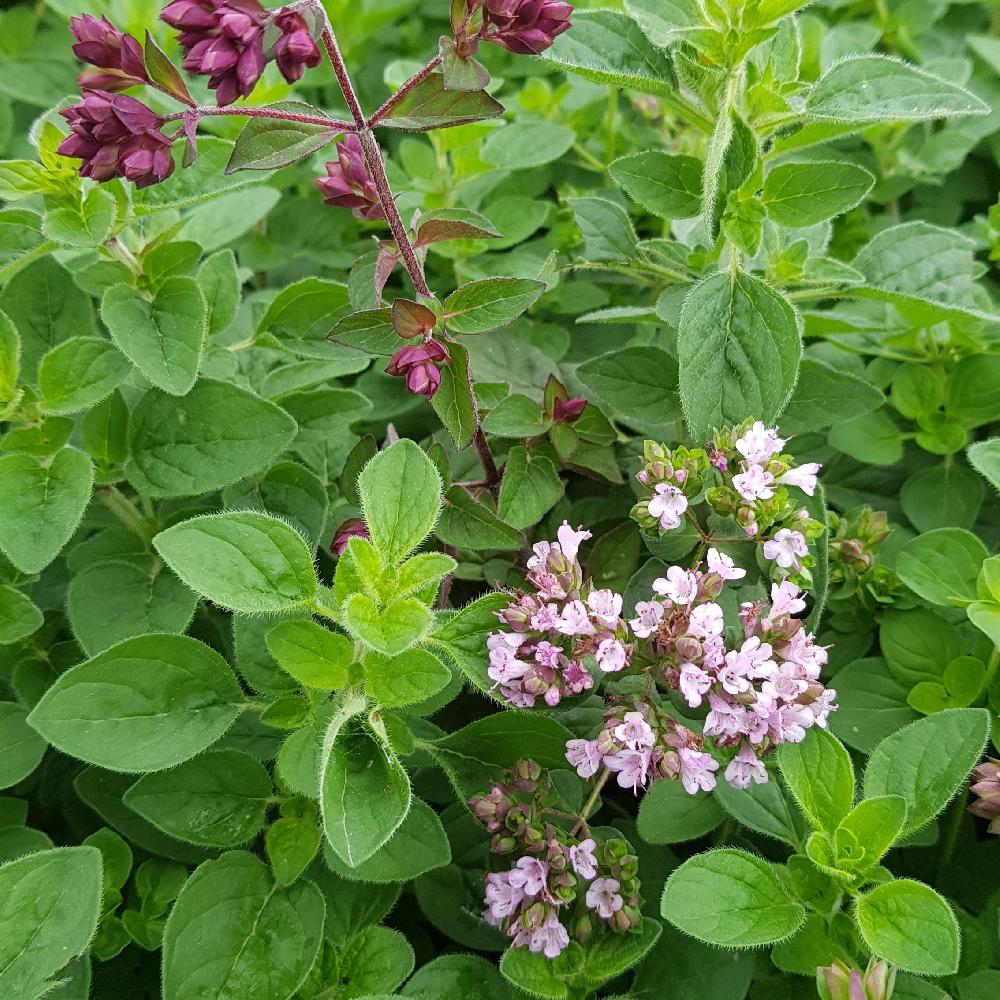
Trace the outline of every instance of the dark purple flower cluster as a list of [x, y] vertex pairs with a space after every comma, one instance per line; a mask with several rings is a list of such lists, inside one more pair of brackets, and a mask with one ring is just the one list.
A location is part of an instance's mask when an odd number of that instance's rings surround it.
[[103, 14], [100, 19], [88, 14], [70, 19], [70, 30], [77, 42], [71, 47], [77, 58], [93, 67], [82, 72], [78, 78], [81, 87], [109, 92], [117, 92], [148, 81], [142, 49], [139, 42], [133, 36], [120, 32]]
[[555, 38], [571, 27], [572, 4], [559, 0], [483, 0], [483, 20], [493, 28], [484, 37], [512, 52], [520, 54], [538, 54], [551, 46]]
[[174, 168], [170, 139], [161, 132], [163, 120], [138, 100], [122, 94], [112, 94], [96, 90], [86, 90], [80, 102], [60, 111], [73, 132], [58, 148], [59, 154], [83, 160], [79, 173], [96, 181], [106, 181], [116, 177], [124, 177], [140, 188], [159, 182], [170, 176]]
[[323, 195], [326, 204], [351, 209], [355, 217], [366, 221], [384, 219], [385, 215], [374, 180], [368, 168], [360, 138], [353, 132], [336, 144], [337, 160], [326, 163], [326, 177], [316, 179], [315, 183]]
[[409, 392], [431, 398], [436, 394], [441, 382], [441, 368], [449, 366], [451, 358], [446, 345], [440, 341], [433, 339], [428, 339], [417, 345], [403, 347], [396, 351], [385, 370], [390, 375], [404, 377]]
[[[209, 87], [215, 91], [219, 106], [231, 104], [239, 97], [249, 95], [261, 76], [270, 57], [275, 59], [282, 74], [289, 83], [301, 78], [305, 68], [318, 66], [321, 54], [304, 18], [294, 11], [282, 9], [276, 13], [265, 9], [255, 0], [173, 0], [161, 13], [162, 20], [180, 31], [178, 42], [185, 51], [184, 68], [192, 72], [209, 76]], [[265, 52], [265, 30], [271, 23], [279, 30], [279, 36], [269, 52]]]

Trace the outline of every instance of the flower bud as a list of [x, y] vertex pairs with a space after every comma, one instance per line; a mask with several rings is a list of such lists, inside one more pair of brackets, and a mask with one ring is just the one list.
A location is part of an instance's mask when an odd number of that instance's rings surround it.
[[273, 23], [282, 32], [274, 47], [275, 57], [279, 70], [290, 84], [301, 78], [306, 67], [313, 68], [321, 62], [321, 53], [315, 41], [309, 32], [305, 19], [297, 13], [285, 10], [276, 16]]
[[483, 0], [483, 19], [493, 27], [484, 37], [516, 54], [537, 54], [550, 47], [557, 36], [569, 29], [573, 6], [559, 0]]
[[968, 808], [971, 814], [991, 820], [988, 828], [989, 832], [1000, 834], [1000, 761], [991, 758], [974, 768], [973, 775], [977, 780], [971, 786], [970, 790], [977, 797]]
[[355, 217], [364, 220], [375, 220], [385, 218], [375, 183], [368, 169], [360, 139], [355, 133], [350, 133], [340, 142], [336, 144], [338, 159], [327, 163], [325, 167], [328, 177], [315, 179], [315, 183], [323, 195], [326, 204], [351, 209]]
[[83, 71], [78, 81], [87, 88], [113, 92], [122, 90], [148, 81], [141, 46], [135, 38], [120, 31], [103, 15], [99, 19], [89, 14], [84, 14], [70, 19], [70, 30], [76, 41], [71, 50], [81, 60], [98, 69]]
[[362, 518], [353, 517], [344, 521], [335, 532], [330, 547], [331, 554], [340, 557], [352, 538], [357, 537], [366, 539], [370, 538], [366, 523]]
[[412, 393], [430, 398], [434, 396], [440, 386], [441, 379], [440, 368], [450, 364], [450, 355], [445, 345], [441, 341], [429, 340], [419, 345], [403, 347], [396, 351], [385, 371], [391, 375], [405, 377], [407, 390]]

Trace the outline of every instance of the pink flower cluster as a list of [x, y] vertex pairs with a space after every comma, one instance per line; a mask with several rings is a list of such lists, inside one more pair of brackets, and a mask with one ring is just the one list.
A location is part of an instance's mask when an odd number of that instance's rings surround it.
[[523, 54], [537, 54], [550, 47], [557, 36], [570, 28], [570, 20], [573, 10], [572, 4], [556, 0], [483, 0], [483, 19], [492, 29], [484, 37], [514, 53]]
[[578, 559], [579, 544], [591, 537], [590, 532], [572, 529], [565, 521], [557, 531], [558, 542], [537, 542], [527, 564], [527, 579], [535, 591], [521, 594], [498, 616], [512, 631], [493, 632], [488, 638], [489, 664], [488, 673], [504, 698], [517, 707], [531, 707], [539, 697], [552, 707], [565, 697], [593, 688], [594, 680], [582, 661], [590, 653], [603, 673], [616, 673], [626, 668], [632, 655], [622, 614], [622, 596], [610, 590], [593, 588], [584, 578]]

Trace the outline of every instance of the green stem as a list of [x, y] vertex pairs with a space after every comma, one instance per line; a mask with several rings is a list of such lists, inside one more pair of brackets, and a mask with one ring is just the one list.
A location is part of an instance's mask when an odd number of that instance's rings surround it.
[[605, 768], [580, 813], [577, 822], [573, 828], [570, 835], [575, 836], [580, 829], [587, 827], [587, 821], [602, 791], [610, 776], [611, 772], [608, 768]]
[[963, 789], [962, 793], [955, 799], [948, 816], [948, 821], [943, 838], [938, 867], [939, 877], [943, 868], [951, 862], [955, 852], [959, 835], [965, 818], [968, 795], [968, 791]]
[[122, 524], [141, 538], [147, 548], [156, 532], [156, 523], [143, 517], [131, 502], [113, 485], [106, 485], [98, 488], [97, 495], [100, 500]]

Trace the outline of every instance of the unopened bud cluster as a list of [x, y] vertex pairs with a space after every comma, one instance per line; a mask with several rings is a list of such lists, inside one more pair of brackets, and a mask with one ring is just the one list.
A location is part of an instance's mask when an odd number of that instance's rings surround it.
[[1000, 835], [1000, 760], [990, 758], [975, 768], [972, 775], [976, 780], [969, 789], [975, 798], [969, 806], [969, 813], [990, 820], [988, 832]]
[[865, 971], [850, 967], [838, 959], [830, 966], [817, 968], [817, 988], [820, 1000], [890, 1000], [893, 996], [897, 970], [883, 960], [872, 959]]
[[551, 785], [541, 768], [531, 760], [518, 761], [489, 792], [473, 796], [469, 806], [493, 835], [492, 850], [499, 855], [521, 854], [515, 864], [507, 870], [486, 875], [484, 920], [506, 932], [514, 946], [555, 958], [569, 945], [571, 937], [583, 943], [602, 930], [625, 934], [641, 921], [638, 869], [638, 860], [625, 840], [611, 839], [598, 844], [590, 835], [580, 839], [544, 818], [554, 799]]

